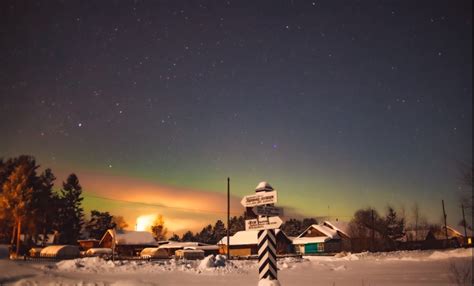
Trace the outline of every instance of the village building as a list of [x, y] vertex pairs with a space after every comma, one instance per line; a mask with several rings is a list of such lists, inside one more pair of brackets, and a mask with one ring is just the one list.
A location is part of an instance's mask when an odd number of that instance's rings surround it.
[[99, 248], [112, 248], [114, 244], [113, 243], [113, 239], [115, 236], [115, 250], [118, 256], [139, 256], [140, 252], [145, 248], [150, 247], [157, 247], [158, 243], [150, 232], [142, 231], [116, 231], [109, 229], [102, 238], [99, 243]]
[[340, 250], [349, 252], [353, 251], [352, 242], [352, 238], [350, 234], [350, 226], [348, 222], [341, 221], [337, 220], [333, 221], [324, 221], [322, 225], [330, 228], [335, 231], [340, 238], [341, 247]]
[[39, 255], [40, 257], [55, 258], [65, 259], [76, 258], [80, 256], [80, 251], [78, 246], [72, 245], [51, 245], [53, 246], [48, 246], [42, 249], [41, 250]]
[[219, 247], [215, 245], [211, 245], [199, 242], [181, 242], [169, 241], [168, 243], [160, 245], [158, 248], [161, 249], [166, 250], [168, 254], [168, 257], [170, 257], [177, 254], [176, 252], [179, 250], [202, 250], [205, 256], [213, 254], [218, 254], [219, 252]]
[[77, 241], [82, 251], [86, 251], [92, 248], [98, 248], [99, 246], [100, 240], [94, 239], [83, 239]]
[[340, 252], [342, 249], [342, 240], [340, 235], [339, 237], [338, 231], [326, 225], [314, 224], [310, 226], [297, 237], [292, 241], [295, 246], [296, 253], [307, 255], [310, 254], [333, 253]]
[[472, 245], [472, 240], [469, 244], [469, 238], [472, 237], [472, 231], [466, 231], [467, 239], [462, 231], [451, 226], [446, 227], [442, 226], [441, 227], [437, 227], [414, 229], [405, 230], [405, 234], [399, 241], [399, 249], [435, 249], [448, 248], [467, 247]]
[[[250, 230], [248, 231], [240, 231], [236, 233], [232, 236], [230, 236], [230, 256], [249, 256], [258, 254], [258, 230]], [[280, 228], [275, 230], [277, 241], [277, 254], [287, 254], [294, 253], [294, 248], [292, 244], [291, 240]], [[220, 254], [227, 254], [227, 237], [224, 237], [217, 243], [220, 248]]]

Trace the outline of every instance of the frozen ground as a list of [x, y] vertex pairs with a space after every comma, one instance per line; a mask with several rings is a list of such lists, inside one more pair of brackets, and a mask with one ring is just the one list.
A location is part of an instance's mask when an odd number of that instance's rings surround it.
[[[0, 258], [0, 285], [181, 285], [258, 285], [256, 261], [233, 261], [227, 262], [221, 257], [209, 257], [201, 261], [191, 261], [187, 262], [171, 260], [164, 262], [151, 262], [139, 261], [109, 262], [96, 258], [89, 258], [63, 261], [58, 263], [47, 263], [12, 261]], [[472, 249], [458, 249], [443, 251], [418, 251], [383, 253], [340, 254], [335, 257], [306, 257], [302, 259], [285, 259], [278, 262], [279, 270], [279, 280], [282, 285], [364, 285], [457, 285], [456, 278], [462, 276], [454, 272], [460, 273], [472, 270]]]

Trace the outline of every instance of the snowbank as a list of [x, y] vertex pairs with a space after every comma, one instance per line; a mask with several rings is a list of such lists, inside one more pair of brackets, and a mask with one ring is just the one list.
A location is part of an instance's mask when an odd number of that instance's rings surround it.
[[278, 280], [263, 279], [259, 281], [258, 286], [280, 286], [280, 284]]
[[375, 253], [365, 252], [355, 254], [344, 252], [339, 253], [334, 256], [305, 256], [303, 257], [311, 261], [327, 261], [331, 262], [342, 261], [368, 260], [383, 261], [385, 260], [390, 261], [396, 261], [400, 260], [405, 261], [423, 261], [440, 260], [454, 258], [466, 258], [473, 257], [473, 250], [461, 248], [460, 249], [429, 251], [423, 251], [419, 250], [409, 251], [380, 252]]
[[245, 272], [256, 267], [255, 261], [239, 261], [238, 265], [233, 262], [228, 262], [223, 255], [210, 255], [201, 260], [192, 260], [174, 259], [159, 261], [111, 261], [107, 261], [99, 257], [89, 257], [70, 260], [65, 260], [57, 263], [53, 266], [45, 266], [45, 268], [53, 268], [61, 271], [72, 272], [105, 273], [116, 273], [132, 271], [142, 273], [154, 273], [172, 271], [181, 271], [199, 273], [214, 273], [238, 273]]
[[210, 255], [201, 260], [201, 261], [198, 268], [202, 270], [210, 269], [218, 267], [225, 267], [226, 265], [226, 257], [222, 255], [213, 256], [215, 255]]

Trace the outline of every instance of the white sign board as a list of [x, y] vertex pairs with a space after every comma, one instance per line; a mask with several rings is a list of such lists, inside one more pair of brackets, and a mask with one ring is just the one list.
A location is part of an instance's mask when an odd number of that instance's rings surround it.
[[263, 192], [257, 193], [254, 195], [250, 195], [246, 196], [241, 200], [241, 204], [245, 207], [252, 207], [260, 205], [271, 204], [276, 203], [277, 201], [277, 192], [275, 191], [272, 191], [268, 192]]
[[279, 216], [283, 215], [283, 208], [279, 207], [272, 206], [268, 205], [269, 206], [257, 206], [252, 208], [252, 212], [256, 215], [267, 216]]
[[269, 217], [261, 219], [254, 219], [246, 220], [245, 223], [245, 229], [248, 230], [257, 230], [274, 229], [278, 228], [282, 225], [283, 221], [277, 216], [272, 216], [274, 217]]

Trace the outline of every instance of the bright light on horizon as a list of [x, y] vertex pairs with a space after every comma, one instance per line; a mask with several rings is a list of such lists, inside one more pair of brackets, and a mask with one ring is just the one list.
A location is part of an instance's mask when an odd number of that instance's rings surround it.
[[149, 215], [142, 215], [138, 217], [137, 216], [135, 230], [138, 231], [146, 231], [151, 232], [151, 227], [153, 224], [157, 216], [156, 214], [153, 214]]

